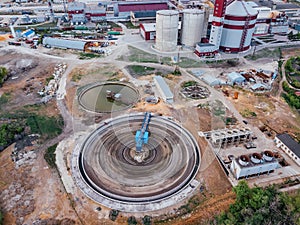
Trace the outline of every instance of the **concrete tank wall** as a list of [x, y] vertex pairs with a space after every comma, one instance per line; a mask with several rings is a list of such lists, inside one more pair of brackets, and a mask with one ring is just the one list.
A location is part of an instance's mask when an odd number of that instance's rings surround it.
[[155, 48], [159, 50], [160, 51], [168, 52], [176, 50], [177, 46], [178, 32], [179, 12], [174, 10], [161, 10], [156, 12], [156, 37]]
[[197, 43], [201, 41], [202, 33], [204, 29], [205, 16], [205, 12], [203, 10], [195, 9], [187, 9], [183, 11], [182, 31], [181, 36], [181, 44], [185, 46], [194, 47]]

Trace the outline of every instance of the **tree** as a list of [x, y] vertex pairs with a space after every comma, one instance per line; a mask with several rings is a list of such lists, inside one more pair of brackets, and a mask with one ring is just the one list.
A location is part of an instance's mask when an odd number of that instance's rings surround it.
[[7, 69], [4, 67], [0, 67], [0, 88], [2, 84], [3, 84], [4, 80], [6, 77], [8, 73]]
[[300, 193], [294, 198], [280, 192], [273, 186], [265, 188], [258, 187], [250, 188], [246, 182], [247, 181], [241, 181], [233, 190], [236, 194], [236, 200], [234, 204], [230, 205], [229, 211], [221, 214], [216, 220], [217, 224], [241, 224], [254, 225], [258, 224], [262, 225], [273, 224], [295, 224], [299, 222], [300, 206]]

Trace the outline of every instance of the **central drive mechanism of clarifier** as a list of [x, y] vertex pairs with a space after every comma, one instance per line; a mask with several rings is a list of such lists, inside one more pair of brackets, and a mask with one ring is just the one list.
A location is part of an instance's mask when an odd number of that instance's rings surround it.
[[137, 151], [136, 133], [141, 129], [146, 117], [144, 113], [137, 113], [115, 118], [105, 121], [92, 133], [87, 138], [82, 145], [74, 150], [72, 160], [73, 175], [82, 191], [89, 197], [100, 204], [116, 209], [129, 212], [148, 211], [156, 210], [170, 206], [185, 198], [194, 191], [196, 181], [194, 179], [198, 171], [200, 163], [200, 159], [199, 148], [196, 141], [190, 133], [179, 124], [166, 117], [152, 115], [147, 128], [148, 136], [148, 140], [142, 144], [142, 151]]

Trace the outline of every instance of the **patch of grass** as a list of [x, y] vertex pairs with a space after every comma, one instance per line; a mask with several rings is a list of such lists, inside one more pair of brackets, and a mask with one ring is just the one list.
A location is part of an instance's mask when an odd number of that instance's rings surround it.
[[246, 109], [241, 112], [240, 113], [243, 117], [248, 118], [252, 118], [257, 116], [258, 115], [254, 112], [249, 110], [250, 109]]
[[255, 54], [253, 54], [245, 56], [246, 59], [252, 60], [254, 61], [261, 58], [272, 58], [277, 60], [280, 59], [281, 55], [281, 51], [280, 48], [270, 49], [266, 48], [255, 52]]
[[55, 168], [56, 166], [55, 159], [56, 161], [56, 156], [55, 152], [56, 150], [57, 144], [56, 144], [52, 146], [47, 149], [45, 155], [44, 153], [44, 158], [48, 164], [51, 168]]
[[146, 52], [131, 46], [128, 46], [128, 47], [130, 54], [127, 58], [127, 60], [125, 56], [121, 57], [125, 60], [124, 61], [137, 62], [155, 63], [159, 63], [159, 59], [156, 55], [152, 54]]
[[7, 103], [9, 102], [10, 94], [11, 93], [5, 93], [1, 95], [0, 100], [0, 109]]
[[103, 56], [102, 55], [94, 53], [80, 53], [79, 55], [79, 59], [82, 60], [95, 58], [99, 58]]
[[80, 80], [81, 80], [81, 79], [84, 75], [82, 73], [78, 72], [76, 73], [72, 76], [71, 81], [76, 82]]
[[134, 26], [130, 21], [128, 22], [123, 22], [124, 25], [129, 29], [137, 29], [140, 27], [136, 26]]
[[192, 80], [193, 81], [187, 81], [182, 83], [181, 85], [183, 88], [187, 87], [194, 86], [198, 83], [197, 82]]
[[181, 57], [179, 63], [177, 65], [183, 68], [190, 68], [197, 67], [201, 67], [205, 65], [206, 64], [200, 61], [198, 61], [185, 57]]
[[55, 137], [61, 134], [64, 123], [63, 118], [61, 117], [49, 117], [40, 115], [32, 114], [31, 113], [26, 120], [26, 124], [30, 127], [31, 131], [31, 133], [37, 133], [39, 134], [46, 139], [50, 139]]
[[155, 68], [145, 66], [135, 65], [131, 65], [127, 67], [136, 74], [141, 75], [147, 75], [152, 74], [155, 69]]

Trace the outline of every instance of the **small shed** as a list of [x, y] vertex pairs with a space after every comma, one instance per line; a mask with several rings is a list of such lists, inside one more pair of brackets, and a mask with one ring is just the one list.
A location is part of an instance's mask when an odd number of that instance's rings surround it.
[[204, 74], [201, 78], [205, 83], [211, 86], [214, 86], [221, 85], [221, 81], [215, 77], [211, 75], [207, 74]]
[[232, 72], [227, 75], [228, 83], [231, 85], [237, 84], [241, 84], [241, 83], [245, 82], [246, 79], [239, 73], [235, 72]]
[[259, 83], [257, 83], [253, 85], [249, 88], [253, 91], [262, 91], [270, 89], [267, 87], [269, 86], [264, 85], [266, 84]]
[[142, 37], [146, 40], [153, 40], [155, 39], [156, 31], [156, 23], [142, 23], [144, 24], [140, 24], [140, 33]]

